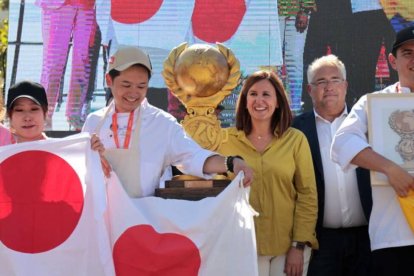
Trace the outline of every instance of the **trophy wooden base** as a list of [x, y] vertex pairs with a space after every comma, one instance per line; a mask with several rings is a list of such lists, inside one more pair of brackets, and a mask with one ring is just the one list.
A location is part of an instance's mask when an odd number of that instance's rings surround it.
[[186, 175], [182, 175], [165, 182], [165, 188], [159, 188], [155, 190], [155, 196], [167, 199], [199, 200], [208, 197], [212, 197], [217, 196], [220, 192], [224, 190], [231, 181], [227, 179], [218, 179], [206, 180], [191, 176]]

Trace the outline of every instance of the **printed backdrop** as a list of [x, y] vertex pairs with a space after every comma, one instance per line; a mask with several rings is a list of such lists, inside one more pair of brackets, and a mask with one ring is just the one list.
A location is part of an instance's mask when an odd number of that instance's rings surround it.
[[[120, 44], [129, 44], [141, 46], [150, 54], [154, 69], [149, 96], [150, 102], [175, 114], [177, 104], [173, 97], [169, 97], [161, 75], [162, 64], [171, 49], [185, 41], [190, 44], [222, 42], [233, 50], [240, 61], [244, 77], [261, 67], [275, 70], [281, 77], [290, 96], [292, 110], [296, 113], [311, 109], [311, 103], [306, 91], [306, 68], [316, 58], [327, 53], [336, 54], [343, 60], [347, 68], [349, 84], [347, 103], [351, 105], [363, 94], [379, 89], [396, 80], [396, 74], [389, 68], [386, 58], [390, 50], [396, 31], [413, 23], [413, 4], [411, 0], [339, 0], [335, 1], [317, 0], [159, 0], [150, 1], [130, 0], [88, 0], [74, 1], [74, 6], [66, 5], [64, 0], [10, 0], [10, 26], [6, 88], [17, 81], [24, 79], [38, 81], [46, 86], [51, 104], [52, 130], [78, 130], [88, 113], [105, 105], [104, 73], [109, 55], [115, 51]], [[227, 126], [232, 124], [237, 90], [222, 103], [221, 119]]]

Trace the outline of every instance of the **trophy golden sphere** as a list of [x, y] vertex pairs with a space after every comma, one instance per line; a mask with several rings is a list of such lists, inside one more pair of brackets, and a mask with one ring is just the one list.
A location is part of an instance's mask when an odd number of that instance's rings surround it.
[[200, 97], [207, 97], [212, 95], [221, 90], [228, 80], [229, 76], [229, 66], [226, 57], [217, 49], [211, 46], [202, 44], [194, 44], [183, 51], [178, 58], [174, 67], [174, 73], [178, 84], [185, 92], [188, 95]]

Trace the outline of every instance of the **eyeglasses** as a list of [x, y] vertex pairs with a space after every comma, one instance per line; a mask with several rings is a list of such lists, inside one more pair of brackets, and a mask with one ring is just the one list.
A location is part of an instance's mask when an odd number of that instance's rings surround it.
[[332, 84], [334, 86], [338, 85], [344, 82], [346, 80], [340, 79], [333, 79], [329, 80], [320, 80], [315, 83], [310, 83], [313, 85], [317, 87], [318, 88], [325, 88], [329, 85], [327, 84]]

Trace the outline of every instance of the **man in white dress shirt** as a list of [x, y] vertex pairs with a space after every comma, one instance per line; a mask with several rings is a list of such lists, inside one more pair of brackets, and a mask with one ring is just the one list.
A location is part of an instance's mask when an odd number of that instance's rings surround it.
[[348, 84], [346, 80], [346, 70], [344, 64], [333, 54], [316, 59], [308, 68], [307, 74], [308, 80], [307, 90], [312, 100], [314, 109], [295, 118], [293, 126], [301, 130], [307, 137], [311, 148], [318, 193], [318, 218], [316, 232], [319, 245], [319, 249], [315, 251], [309, 265], [308, 275], [326, 276], [333, 275], [369, 275], [370, 263], [370, 243], [368, 233], [368, 221], [372, 206], [371, 189], [369, 175], [369, 171], [359, 168], [353, 169], [345, 172], [330, 159], [330, 148], [333, 136], [349, 112], [345, 102]]

